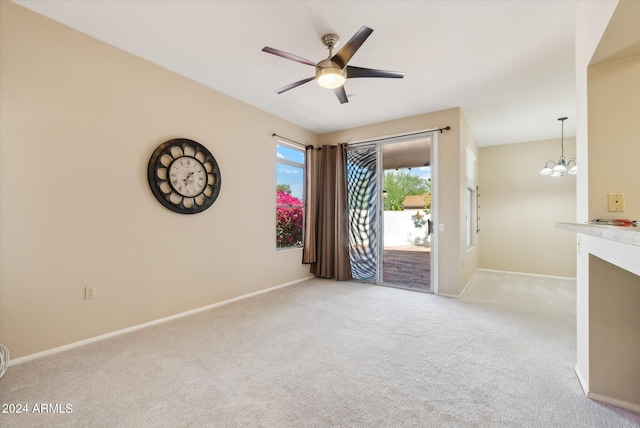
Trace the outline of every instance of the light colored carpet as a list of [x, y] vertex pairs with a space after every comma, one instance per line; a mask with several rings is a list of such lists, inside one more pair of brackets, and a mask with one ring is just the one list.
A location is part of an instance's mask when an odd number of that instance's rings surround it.
[[640, 415], [586, 399], [574, 374], [575, 354], [575, 281], [479, 271], [462, 300], [378, 286], [315, 279], [188, 317], [11, 367], [0, 381], [1, 403], [49, 403], [72, 404], [72, 414], [0, 414], [0, 427], [186, 427], [638, 427]]

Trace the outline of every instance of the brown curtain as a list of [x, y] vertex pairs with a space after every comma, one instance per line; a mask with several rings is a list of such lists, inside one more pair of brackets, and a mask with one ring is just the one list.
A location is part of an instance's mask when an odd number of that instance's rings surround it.
[[351, 269], [349, 255], [349, 245], [347, 223], [346, 158], [346, 145], [340, 143], [337, 147], [325, 145], [317, 154], [315, 174], [311, 174], [307, 171], [308, 176], [312, 177], [311, 193], [315, 190], [316, 195], [311, 195], [311, 199], [316, 203], [310, 211], [317, 211], [314, 219], [310, 219], [309, 223], [316, 222], [310, 226], [315, 227], [315, 234], [309, 243], [310, 249], [306, 254], [306, 239], [303, 255], [308, 254], [310, 256], [315, 250], [315, 261], [311, 263], [311, 273], [319, 277], [341, 280], [351, 280]]

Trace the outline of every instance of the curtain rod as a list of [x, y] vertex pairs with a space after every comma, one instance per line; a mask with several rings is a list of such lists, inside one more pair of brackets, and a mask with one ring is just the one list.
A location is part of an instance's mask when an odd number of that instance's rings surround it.
[[[445, 127], [432, 129], [421, 131], [405, 134], [400, 135], [397, 137], [407, 137], [415, 135], [419, 135], [428, 133], [433, 132], [438, 132], [443, 133], [443, 131], [448, 131], [452, 129], [449, 125]], [[276, 137], [285, 141], [286, 142], [305, 148], [310, 147], [314, 147], [311, 145], [305, 145], [301, 143], [295, 141], [279, 135], [273, 132], [272, 137]], [[378, 138], [380, 139], [367, 140], [361, 142], [374, 143], [372, 142], [384, 141], [390, 138]], [[322, 150], [322, 147], [320, 147], [315, 150]]]
[[303, 144], [279, 135], [273, 132], [272, 137], [276, 137], [288, 143], [299, 146], [299, 147], [304, 148], [308, 147]]
[[443, 131], [447, 131], [451, 130], [451, 126], [446, 126], [446, 127], [430, 129], [405, 134], [401, 134], [394, 136], [389, 137], [377, 138], [369, 140], [365, 140], [355, 141], [347, 144], [354, 145], [375, 143], [382, 141], [389, 140], [396, 138], [402, 138], [409, 137], [417, 135], [422, 135], [434, 132], [438, 132], [443, 133]]
[[443, 131], [447, 131], [451, 130], [451, 126], [445, 126], [447, 127], [439, 128], [429, 129], [421, 131], [417, 131], [412, 133], [398, 135], [401, 136], [407, 136], [418, 135], [431, 132], [438, 132], [443, 133]]

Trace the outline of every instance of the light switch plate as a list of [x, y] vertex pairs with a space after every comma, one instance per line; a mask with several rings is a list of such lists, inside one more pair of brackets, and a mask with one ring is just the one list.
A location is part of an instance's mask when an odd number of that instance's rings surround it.
[[624, 193], [608, 193], [608, 212], [624, 212]]

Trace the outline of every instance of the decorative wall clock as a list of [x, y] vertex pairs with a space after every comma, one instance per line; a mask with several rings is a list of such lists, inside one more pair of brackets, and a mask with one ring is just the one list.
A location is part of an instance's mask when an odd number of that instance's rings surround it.
[[159, 145], [152, 154], [148, 166], [148, 181], [153, 194], [161, 204], [172, 211], [182, 214], [193, 214], [201, 212], [210, 207], [218, 197], [221, 186], [221, 176], [219, 167], [214, 157], [204, 146], [197, 142], [189, 139], [180, 138], [167, 141]]

